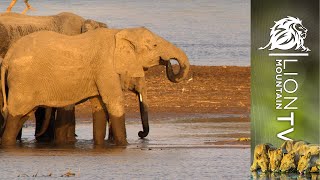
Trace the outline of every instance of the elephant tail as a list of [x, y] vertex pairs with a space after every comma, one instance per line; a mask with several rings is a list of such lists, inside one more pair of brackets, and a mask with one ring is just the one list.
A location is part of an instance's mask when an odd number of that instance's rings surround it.
[[2, 112], [5, 120], [6, 119], [7, 119], [8, 112], [7, 105], [6, 87], [6, 82], [5, 84], [6, 77], [7, 67], [5, 67], [2, 63], [1, 68], [1, 85], [2, 91], [3, 101], [3, 105]]

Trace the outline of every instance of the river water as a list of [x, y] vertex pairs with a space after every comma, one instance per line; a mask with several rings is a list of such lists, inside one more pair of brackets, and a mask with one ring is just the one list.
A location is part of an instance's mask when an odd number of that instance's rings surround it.
[[50, 144], [39, 144], [34, 142], [34, 124], [27, 122], [26, 126], [23, 130], [23, 143], [11, 148], [0, 148], [0, 179], [11, 179], [19, 177], [47, 177], [50, 173], [52, 177], [61, 177], [69, 171], [75, 174], [75, 178], [86, 179], [189, 179], [239, 179], [250, 179], [250, 174], [249, 170], [250, 162], [250, 149], [248, 145], [217, 145], [213, 142], [226, 141], [236, 141], [235, 133], [249, 134], [249, 122], [237, 122], [227, 121], [222, 123], [218, 118], [228, 116], [233, 118], [236, 116], [224, 115], [218, 116], [210, 114], [206, 116], [215, 118], [204, 119], [202, 114], [199, 120], [199, 114], [190, 119], [191, 116], [175, 118], [153, 118], [150, 122], [150, 133], [146, 139], [139, 139], [137, 134], [141, 129], [141, 124], [139, 119], [130, 119], [126, 120], [127, 138], [130, 145], [125, 148], [117, 148], [110, 144], [100, 147], [94, 147], [92, 139], [92, 124], [90, 119], [78, 121], [76, 128], [77, 137], [78, 141], [73, 145], [65, 146], [61, 147]]
[[[34, 1], [30, 0], [30, 4], [37, 10], [28, 12], [29, 15], [50, 15], [65, 11], [71, 11], [84, 17], [98, 20], [106, 23], [112, 28], [120, 28], [144, 26], [182, 48], [187, 54], [192, 65], [225, 65], [246, 66], [250, 65], [250, 0], [195, 0], [163, 0], [159, 1], [155, 0], [119, 0], [62, 0], [46, 1], [42, 0]], [[12, 11], [21, 12], [24, 7], [24, 3], [19, 0]], [[3, 12], [11, 0], [1, 1], [0, 10]]]

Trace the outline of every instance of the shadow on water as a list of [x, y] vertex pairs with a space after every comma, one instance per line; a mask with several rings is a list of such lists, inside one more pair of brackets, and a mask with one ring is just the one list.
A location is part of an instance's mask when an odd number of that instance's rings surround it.
[[[227, 148], [231, 145], [236, 145], [240, 147], [239, 145], [248, 145], [237, 141], [238, 138], [250, 136], [248, 117], [241, 115], [215, 114], [183, 114], [185, 115], [176, 117], [176, 116], [152, 118], [150, 127], [151, 129], [147, 138], [141, 139], [136, 135], [141, 129], [141, 125], [140, 120], [130, 119], [126, 122], [128, 141], [130, 145], [126, 148], [184, 148], [211, 147], [222, 147], [222, 145], [228, 145]], [[118, 149], [113, 144], [106, 141], [105, 145], [101, 146], [94, 146], [92, 138], [92, 120], [88, 119], [76, 123], [77, 143], [61, 146], [50, 143], [39, 143], [35, 141], [34, 132], [35, 124], [32, 122], [27, 122], [23, 129], [22, 143], [17, 143], [16, 147], [19, 147], [20, 151], [28, 151], [29, 149], [33, 149], [63, 151], [70, 150], [68, 151], [79, 152], [83, 151], [98, 152], [102, 149]], [[2, 151], [5, 148], [1, 148]]]
[[78, 140], [76, 143], [60, 145], [52, 143], [36, 142], [35, 140], [29, 141], [23, 138], [22, 141], [13, 146], [0, 146], [0, 152], [6, 155], [37, 155], [42, 156], [59, 155], [78, 154], [89, 153], [93, 155], [95, 154], [108, 153], [120, 153], [127, 149], [127, 148], [131, 146], [115, 146], [115, 144], [107, 142], [103, 145], [94, 145], [93, 140]]
[[260, 172], [251, 172], [251, 179], [264, 180], [286, 180], [290, 179], [299, 180], [319, 180], [320, 178], [320, 177], [319, 173], [309, 173], [301, 175], [297, 173], [263, 173], [259, 171]]

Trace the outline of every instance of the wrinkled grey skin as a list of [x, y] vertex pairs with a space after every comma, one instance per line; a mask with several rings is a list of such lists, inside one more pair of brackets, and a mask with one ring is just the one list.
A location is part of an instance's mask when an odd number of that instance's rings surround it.
[[[2, 86], [4, 86], [6, 72], [9, 89], [8, 102], [4, 95], [4, 112], [8, 112], [8, 118], [2, 140], [2, 144], [9, 145], [15, 144], [15, 138], [18, 132], [17, 129], [23, 125], [26, 116], [34, 109], [40, 106], [53, 107], [64, 107], [71, 104], [75, 104], [80, 101], [97, 96], [106, 107], [108, 115], [110, 120], [115, 142], [118, 146], [127, 144], [124, 120], [124, 106], [123, 91], [121, 85], [120, 76], [125, 75], [132, 78], [144, 78], [144, 70], [157, 65], [165, 65], [167, 69], [167, 75], [170, 81], [175, 82], [179, 82], [185, 78], [189, 70], [190, 65], [186, 54], [179, 48], [148, 30], [144, 28], [134, 28], [121, 30], [101, 28], [78, 36], [67, 36], [47, 31], [38, 32], [21, 38], [8, 52], [1, 67]], [[174, 74], [169, 59], [176, 59], [181, 67], [178, 73]], [[24, 66], [28, 64], [32, 65], [32, 69], [21, 69], [20, 66]], [[31, 41], [34, 42], [26, 52], [24, 47]], [[45, 83], [34, 83], [39, 78], [44, 80]], [[106, 130], [104, 125], [104, 130], [97, 129], [96, 133], [99, 134]], [[35, 89], [40, 93], [34, 93]], [[22, 97], [21, 92], [25, 92]], [[5, 89], [2, 89], [5, 95]], [[47, 42], [51, 42], [50, 46]]]
[[[103, 23], [97, 22], [89, 19], [87, 20], [77, 15], [70, 13], [65, 12], [57, 15], [49, 16], [31, 16], [23, 15], [15, 13], [8, 13], [0, 14], [0, 39], [1, 37], [0, 46], [0, 60], [4, 57], [7, 52], [9, 47], [15, 42], [22, 37], [31, 33], [42, 30], [49, 30], [68, 35], [75, 35], [87, 32], [87, 31], [102, 27], [107, 27], [107, 25]], [[42, 120], [38, 118], [37, 114], [44, 114], [45, 109], [40, 107], [37, 111], [36, 116], [37, 122]], [[3, 127], [5, 123], [2, 115], [0, 115], [0, 127]], [[1, 95], [0, 101], [3, 102]], [[2, 108], [3, 103], [1, 103], [0, 107]], [[2, 134], [0, 129], [0, 136]]]

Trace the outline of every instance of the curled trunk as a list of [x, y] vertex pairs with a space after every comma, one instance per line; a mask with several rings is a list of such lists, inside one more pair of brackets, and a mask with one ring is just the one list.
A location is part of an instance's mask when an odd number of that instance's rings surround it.
[[[177, 83], [185, 79], [189, 71], [190, 67], [189, 61], [185, 53], [180, 49], [172, 45], [168, 47], [170, 49], [165, 57], [166, 57], [164, 60], [164, 64], [166, 67], [166, 72], [168, 79], [172, 82]], [[179, 66], [179, 71], [176, 75], [174, 72], [170, 61], [171, 59], [175, 60], [178, 62]]]
[[[138, 94], [139, 102], [140, 112], [142, 125], [143, 129], [143, 131], [139, 131], [138, 135], [140, 138], [144, 138], [149, 134], [149, 130], [148, 113], [148, 106], [145, 100], [145, 97], [146, 99], [145, 93], [139, 94], [141, 93]], [[143, 94], [144, 94], [143, 96], [142, 94]]]

